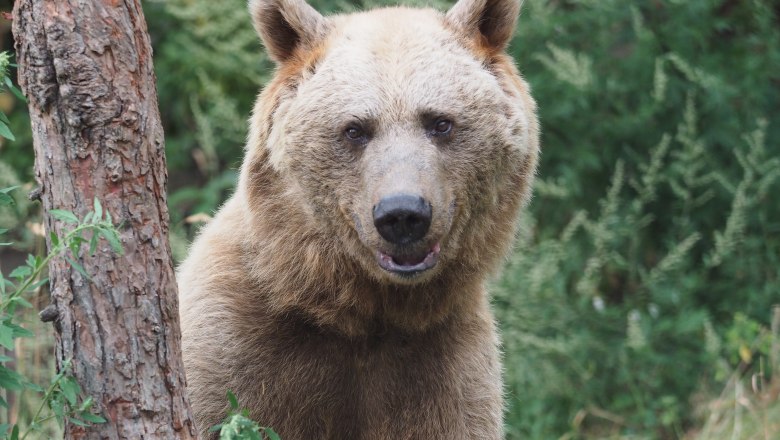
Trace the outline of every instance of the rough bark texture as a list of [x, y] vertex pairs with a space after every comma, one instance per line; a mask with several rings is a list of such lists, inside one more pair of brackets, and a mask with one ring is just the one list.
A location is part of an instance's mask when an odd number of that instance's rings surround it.
[[[165, 190], [167, 177], [162, 129], [157, 104], [150, 43], [139, 0], [22, 0], [15, 2], [13, 30], [15, 36], [21, 86], [28, 97], [34, 138], [37, 177], [42, 187], [42, 200], [45, 210], [65, 209], [82, 216], [89, 211], [96, 195], [120, 227], [125, 254], [119, 257], [103, 242], [94, 258], [82, 253], [79, 258], [92, 280], [85, 279], [61, 259], [50, 264], [52, 299], [58, 316], [55, 322], [58, 365], [72, 357], [73, 371], [85, 393], [94, 397], [99, 411], [109, 422], [84, 429], [74, 425], [66, 425], [66, 438], [147, 439], [192, 438], [196, 435], [185, 390], [185, 379], [180, 350], [177, 293], [168, 238], [168, 215]], [[66, 226], [45, 214], [46, 228], [61, 234]]]
[[771, 325], [771, 329], [773, 337], [772, 340], [772, 345], [770, 355], [770, 366], [772, 371], [776, 372], [780, 372], [780, 304], [773, 305], [773, 309]]

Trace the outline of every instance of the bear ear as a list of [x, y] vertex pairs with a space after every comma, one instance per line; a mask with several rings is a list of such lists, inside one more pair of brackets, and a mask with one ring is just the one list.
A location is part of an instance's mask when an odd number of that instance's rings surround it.
[[521, 0], [460, 0], [446, 13], [446, 20], [468, 36], [481, 35], [483, 41], [491, 50], [498, 51], [505, 49], [514, 31], [521, 4]]
[[303, 0], [249, 0], [248, 5], [254, 26], [272, 59], [279, 63], [288, 60], [299, 46], [312, 46], [325, 37], [327, 30], [327, 22], [325, 18]]

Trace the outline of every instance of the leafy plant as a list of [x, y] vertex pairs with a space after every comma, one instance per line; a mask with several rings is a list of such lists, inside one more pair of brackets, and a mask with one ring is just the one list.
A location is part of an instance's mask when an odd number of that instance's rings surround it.
[[[115, 253], [122, 253], [122, 246], [109, 212], [104, 211], [99, 201], [94, 199], [94, 209], [80, 220], [71, 212], [53, 209], [50, 214], [73, 227], [62, 236], [50, 232], [51, 249], [44, 257], [29, 255], [25, 264], [14, 269], [7, 278], [0, 271], [0, 344], [7, 350], [14, 350], [16, 339], [34, 336], [17, 322], [17, 307], [32, 308], [31, 304], [25, 299], [25, 295], [32, 293], [49, 281], [43, 274], [50, 260], [63, 256], [82, 276], [89, 277], [85, 270], [70, 256], [77, 256], [83, 246], [88, 244], [90, 253], [95, 253], [100, 237], [107, 241]], [[40, 405], [28, 423], [26, 430], [20, 433], [20, 423], [0, 425], [0, 437], [13, 440], [24, 439], [33, 432], [39, 431], [47, 420], [56, 419], [61, 425], [66, 418], [75, 424], [85, 426], [90, 423], [104, 423], [105, 419], [91, 412], [93, 402], [91, 398], [84, 399], [79, 403], [81, 391], [75, 379], [67, 375], [71, 365], [67, 361], [45, 390], [6, 365], [14, 358], [0, 355], [0, 388], [6, 391], [6, 397], [12, 393], [32, 392], [43, 396]], [[0, 205], [14, 204], [14, 200], [8, 194], [16, 188], [0, 189]], [[8, 407], [6, 401], [0, 396], [0, 405]], [[12, 243], [0, 243], [0, 246], [8, 246]], [[0, 235], [4, 234], [7, 230], [0, 230]]]
[[[17, 67], [11, 63], [12, 53], [3, 50], [0, 54], [0, 92], [7, 90], [14, 94], [21, 101], [26, 102], [25, 98], [21, 92], [13, 83], [9, 74], [9, 67]], [[9, 126], [11, 124], [5, 112], [0, 111], [0, 136], [12, 141], [16, 139]]]
[[[29, 425], [29, 429], [19, 438], [23, 440], [31, 433], [40, 430], [45, 422], [54, 418], [61, 426], [65, 419], [76, 425], [85, 427], [92, 423], [106, 423], [104, 418], [92, 413], [93, 400], [90, 396], [79, 403], [81, 392], [80, 386], [74, 378], [68, 375], [71, 367], [69, 359], [64, 364], [60, 372], [53, 378], [51, 383], [44, 393], [40, 404]], [[46, 406], [51, 412], [47, 415], [43, 415], [43, 411]], [[18, 429], [17, 424], [13, 429]], [[10, 440], [15, 440], [12, 435]]]
[[227, 397], [230, 407], [227, 417], [222, 423], [210, 428], [209, 432], [219, 432], [220, 440], [281, 440], [279, 436], [273, 429], [266, 427], [262, 427], [256, 422], [250, 419], [248, 410], [244, 409], [240, 410], [236, 396], [231, 391], [227, 391]]

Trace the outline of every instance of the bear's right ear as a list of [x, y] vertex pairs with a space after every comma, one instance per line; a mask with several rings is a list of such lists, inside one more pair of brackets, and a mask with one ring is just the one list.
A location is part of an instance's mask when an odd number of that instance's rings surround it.
[[499, 51], [505, 49], [514, 31], [521, 5], [521, 0], [459, 0], [446, 14], [447, 21], [458, 28], [467, 35], [480, 35], [483, 42], [491, 51]]
[[311, 47], [317, 42], [324, 38], [327, 32], [327, 22], [325, 18], [303, 0], [249, 0], [248, 6], [255, 28], [272, 59], [280, 64], [292, 56], [296, 48], [302, 45]]

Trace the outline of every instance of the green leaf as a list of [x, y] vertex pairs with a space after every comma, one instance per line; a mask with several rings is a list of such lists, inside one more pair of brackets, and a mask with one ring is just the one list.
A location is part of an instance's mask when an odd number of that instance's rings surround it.
[[85, 422], [73, 417], [68, 417], [69, 421], [74, 424], [78, 426], [84, 427], [88, 427], [89, 426], [87, 422], [86, 424]]
[[49, 406], [52, 411], [59, 422], [61, 422], [65, 414], [64, 403], [60, 399], [56, 399], [56, 398], [49, 401]]
[[104, 229], [102, 228], [98, 230], [99, 234], [106, 239], [114, 252], [120, 255], [124, 254], [123, 253], [123, 247], [119, 238], [115, 230], [111, 229]]
[[73, 256], [78, 257], [80, 244], [78, 240], [74, 239], [69, 243], [69, 247]]
[[4, 234], [4, 233], [8, 232], [8, 229], [6, 229], [0, 228], [0, 234]]
[[15, 204], [15, 203], [12, 197], [5, 193], [0, 192], [0, 206], [11, 206]]
[[28, 102], [26, 98], [23, 94], [20, 89], [19, 90], [16, 86], [10, 85], [8, 85], [8, 89], [20, 100], [24, 102]]
[[10, 438], [10, 440], [18, 440], [19, 438], [19, 429], [18, 425], [14, 425], [12, 431]]
[[79, 417], [84, 420], [91, 423], [98, 424], [106, 423], [108, 421], [107, 420], [100, 416], [87, 412], [81, 412], [83, 413], [79, 413]]
[[228, 390], [227, 393], [227, 398], [230, 405], [231, 409], [236, 410], [238, 410], [239, 407], [237, 399], [234, 393], [230, 390]]
[[0, 189], [0, 194], [7, 194], [16, 189], [20, 188], [20, 185], [15, 185], [17, 186], [8, 187]]
[[34, 333], [18, 325], [12, 323], [8, 325], [10, 326], [13, 331], [13, 337], [14, 339], [19, 338], [26, 338], [33, 337]]
[[59, 237], [53, 232], [55, 231], [51, 231], [50, 234], [50, 239], [52, 247], [56, 247], [59, 246]]
[[15, 289], [15, 285], [10, 281], [5, 279], [3, 276], [1, 270], [0, 272], [0, 294], [5, 295], [7, 290], [7, 288], [14, 289]]
[[103, 215], [103, 211], [102, 206], [98, 198], [96, 196], [93, 201], [94, 213], [95, 218], [99, 220], [100, 219], [101, 219]]
[[78, 394], [81, 392], [80, 387], [74, 378], [69, 376], [62, 379], [59, 384], [60, 389], [71, 407], [75, 406], [77, 402]]
[[2, 136], [12, 141], [16, 140], [7, 124], [1, 121], [0, 122], [0, 136]]
[[0, 355], [0, 363], [5, 362], [12, 361], [15, 359], [13, 358], [8, 356], [2, 355]]
[[223, 424], [218, 424], [216, 425], [215, 425], [210, 428], [209, 428], [208, 432], [213, 433], [213, 432], [217, 432], [221, 430], [223, 426]]
[[17, 391], [25, 388], [25, 385], [30, 384], [23, 376], [16, 372], [4, 366], [0, 366], [0, 388], [3, 388], [7, 390]]
[[19, 99], [24, 102], [28, 102], [26, 98], [21, 91], [21, 90], [14, 86], [15, 87], [9, 87], [9, 90]]
[[79, 412], [88, 412], [88, 411], [91, 407], [94, 401], [92, 397], [90, 396], [85, 399], [79, 407]]
[[281, 440], [280, 436], [271, 428], [264, 428], [264, 432], [267, 437], [271, 440]]
[[[14, 296], [9, 302], [20, 305], [25, 308], [33, 308], [32, 304], [27, 301], [27, 300], [20, 296]], [[27, 290], [28, 292], [32, 291], [30, 287], [28, 287]]]
[[82, 266], [74, 260], [69, 257], [65, 256], [66, 261], [77, 271], [83, 276], [88, 279], [92, 279], [90, 277]]
[[49, 281], [49, 279], [47, 278], [43, 278], [27, 287], [27, 291], [29, 292], [33, 292]]
[[32, 269], [28, 266], [20, 266], [15, 269], [9, 274], [10, 277], [19, 279], [23, 279], [31, 275], [32, 273]]
[[79, 223], [78, 218], [72, 213], [68, 211], [62, 210], [54, 209], [49, 211], [50, 215], [64, 222], [76, 225]]
[[99, 234], [95, 233], [93, 233], [93, 234], [90, 241], [89, 252], [90, 255], [94, 255], [97, 249], [98, 240], [99, 238]]
[[30, 268], [34, 270], [38, 265], [38, 261], [32, 254], [28, 254], [27, 256], [26, 263]]
[[10, 350], [14, 350], [14, 344], [13, 337], [14, 333], [12, 328], [7, 326], [3, 324], [0, 324], [0, 345]]
[[95, 213], [90, 211], [83, 219], [82, 223], [86, 224], [90, 223], [93, 219], [94, 216], [95, 218]]
[[26, 382], [25, 385], [26, 389], [30, 390], [36, 393], [43, 393], [45, 392], [43, 388], [42, 388], [36, 384], [31, 382]]

